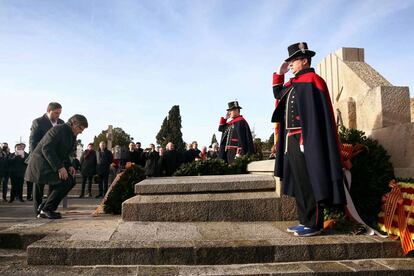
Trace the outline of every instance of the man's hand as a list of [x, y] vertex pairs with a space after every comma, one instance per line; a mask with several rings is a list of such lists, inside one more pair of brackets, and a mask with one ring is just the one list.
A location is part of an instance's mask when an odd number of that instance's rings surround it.
[[67, 170], [63, 167], [62, 168], [58, 170], [59, 175], [59, 179], [63, 180], [67, 180], [68, 176], [68, 174]]
[[76, 169], [73, 167], [69, 167], [69, 173], [73, 176], [75, 176], [76, 172]]
[[284, 61], [284, 62], [281, 63], [276, 73], [279, 75], [283, 75], [287, 73], [289, 70], [289, 63]]

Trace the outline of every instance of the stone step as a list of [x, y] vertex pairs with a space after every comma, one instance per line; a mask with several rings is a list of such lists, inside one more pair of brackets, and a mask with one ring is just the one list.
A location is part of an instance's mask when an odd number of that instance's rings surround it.
[[286, 227], [296, 222], [198, 222], [194, 223], [128, 222], [122, 222], [110, 229], [105, 229], [104, 235], [95, 229], [72, 230], [72, 235], [58, 235], [54, 237], [47, 237], [34, 243], [27, 248], [28, 256], [28, 263], [32, 265], [181, 265], [218, 265], [241, 264], [322, 261], [345, 261], [363, 259], [403, 258], [400, 242], [376, 237], [339, 234], [326, 234], [314, 237], [300, 238], [284, 231]]
[[371, 276], [378, 275], [401, 276], [410, 276], [414, 274], [414, 261], [411, 259], [368, 259], [344, 261], [294, 262], [296, 263], [279, 263], [249, 264], [197, 266], [171, 265], [155, 266], [157, 265], [107, 265], [85, 266], [36, 266], [28, 265], [20, 259], [0, 262], [4, 265], [0, 269], [1, 275], [22, 275], [23, 270], [25, 275], [76, 275], [80, 276], [85, 275], [125, 275], [129, 276], [144, 275], [242, 275], [285, 275], [296, 276], [319, 275], [332, 275], [341, 276], [351, 275]]
[[268, 221], [281, 220], [280, 200], [277, 196], [275, 192], [258, 192], [252, 193], [247, 192], [243, 193], [195, 194], [165, 195], [138, 195], [123, 202], [122, 207], [122, 219], [125, 221], [173, 221], [177, 222], [196, 221]]
[[252, 191], [275, 190], [276, 186], [275, 178], [273, 176], [265, 175], [256, 175], [243, 174], [239, 175], [226, 175], [204, 176], [193, 176], [149, 178], [135, 185], [135, 194], [170, 194], [193, 193], [220, 192], [232, 192], [236, 191], [240, 192], [247, 191]]

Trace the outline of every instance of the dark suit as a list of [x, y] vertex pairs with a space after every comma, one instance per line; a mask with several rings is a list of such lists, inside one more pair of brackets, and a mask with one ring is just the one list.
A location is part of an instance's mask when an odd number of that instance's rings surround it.
[[[29, 155], [33, 152], [40, 141], [44, 136], [53, 126], [47, 114], [44, 115], [32, 121], [31, 131], [29, 141]], [[34, 196], [33, 194], [35, 212], [37, 213], [38, 206], [42, 203], [43, 193], [45, 183], [35, 183], [34, 186]], [[33, 183], [28, 180], [27, 186], [28, 184], [27, 191], [27, 197], [30, 198], [32, 197], [33, 189]], [[64, 124], [64, 120], [58, 119], [57, 124]], [[50, 193], [50, 188], [49, 191]]]
[[108, 179], [110, 171], [110, 166], [113, 161], [113, 156], [111, 152], [109, 150], [105, 149], [104, 151], [99, 150], [96, 152], [97, 162], [97, 173], [99, 177], [99, 195], [105, 195], [107, 190], [108, 190]]
[[20, 199], [21, 200], [23, 200], [23, 188], [24, 178], [25, 172], [27, 165], [25, 162], [28, 156], [28, 153], [24, 152], [24, 156], [23, 157], [15, 153], [11, 154], [9, 160], [9, 166], [10, 170], [9, 170], [12, 188], [10, 197], [10, 201], [13, 201], [16, 197]]
[[71, 165], [70, 158], [73, 154], [76, 143], [76, 136], [74, 136], [71, 126], [67, 124], [63, 124], [51, 128], [44, 136], [30, 155], [28, 159], [28, 165], [25, 176], [25, 180], [33, 182], [39, 185], [38, 183], [49, 184], [50, 188], [50, 193], [45, 202], [43, 209], [45, 211], [55, 211], [61, 201], [73, 187], [75, 183], [73, 176], [69, 175], [68, 179], [64, 181], [59, 178], [58, 170], [64, 167], [68, 170]]
[[[43, 116], [36, 119], [32, 121], [31, 131], [29, 141], [29, 152], [33, 152], [37, 145], [50, 128], [54, 127], [53, 126], [50, 120], [47, 115], [48, 114], [44, 114]], [[64, 124], [64, 120], [58, 119], [57, 124]]]
[[81, 195], [85, 195], [84, 194], [86, 183], [87, 180], [88, 182], [88, 195], [92, 196], [91, 195], [92, 185], [92, 181], [93, 177], [96, 173], [97, 160], [96, 159], [96, 152], [93, 150], [85, 150], [82, 154], [80, 161], [81, 166], [82, 182]]
[[168, 176], [172, 176], [176, 170], [180, 167], [183, 161], [182, 160], [182, 156], [179, 152], [174, 149], [175, 150], [167, 150], [164, 155], [163, 160], [163, 168], [165, 171], [165, 175]]

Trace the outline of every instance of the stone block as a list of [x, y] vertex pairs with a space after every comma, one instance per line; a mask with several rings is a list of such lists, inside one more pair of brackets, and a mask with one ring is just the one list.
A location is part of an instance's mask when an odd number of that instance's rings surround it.
[[414, 145], [411, 141], [412, 137], [414, 137], [414, 123], [410, 123], [398, 124], [384, 128], [376, 129], [372, 131], [370, 137], [377, 140], [387, 151], [391, 157], [391, 161], [394, 167], [395, 175], [402, 178], [414, 178]]
[[279, 200], [276, 196], [275, 192], [257, 192], [255, 193], [237, 193], [215, 194], [192, 194], [170, 195], [139, 195], [125, 201], [122, 206], [122, 217], [124, 221], [228, 221], [265, 221], [278, 220], [280, 217]]
[[[389, 258], [401, 256], [401, 249], [398, 241], [387, 241], [377, 240], [364, 236], [342, 235], [326, 235], [304, 238], [296, 237], [285, 231], [286, 226], [295, 222], [190, 222], [186, 223], [156, 222], [123, 222], [110, 240], [104, 241], [93, 238], [89, 240], [71, 240], [62, 236], [62, 240], [52, 239], [44, 239], [36, 242], [29, 246], [27, 252], [29, 265], [65, 265], [69, 266], [82, 265], [205, 265], [288, 262], [298, 262], [359, 259], [371, 258]], [[367, 252], [376, 252], [380, 255], [367, 255]], [[394, 248], [400, 249], [395, 253]]]
[[345, 61], [353, 61], [364, 62], [364, 48], [353, 48], [343, 47], [339, 49], [334, 53], [342, 60]]
[[171, 194], [194, 193], [219, 192], [229, 192], [256, 191], [268, 191], [275, 190], [275, 181], [273, 177], [268, 175], [260, 175], [240, 174], [238, 175], [229, 175], [197, 176], [168, 177], [154, 178], [150, 178], [140, 182], [135, 185], [135, 192], [138, 194]]

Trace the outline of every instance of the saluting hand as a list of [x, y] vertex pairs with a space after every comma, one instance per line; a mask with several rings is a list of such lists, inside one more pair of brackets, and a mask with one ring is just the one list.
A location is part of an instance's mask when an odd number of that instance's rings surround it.
[[67, 180], [68, 176], [68, 174], [67, 170], [63, 167], [62, 168], [58, 170], [59, 175], [59, 179], [63, 180]]
[[279, 75], [283, 75], [287, 73], [289, 70], [289, 63], [284, 61], [284, 62], [281, 63], [276, 73]]

